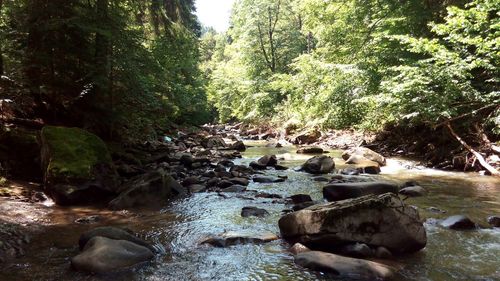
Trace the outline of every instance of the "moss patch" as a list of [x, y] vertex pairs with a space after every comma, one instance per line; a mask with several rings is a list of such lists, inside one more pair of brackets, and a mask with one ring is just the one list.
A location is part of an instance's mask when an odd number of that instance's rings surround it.
[[72, 128], [47, 126], [42, 129], [41, 133], [43, 148], [42, 154], [45, 171], [46, 180], [52, 180], [56, 179], [61, 180], [66, 178], [87, 180], [94, 178], [94, 170], [97, 165], [102, 164], [111, 164], [111, 157], [105, 143], [97, 136], [79, 128]]

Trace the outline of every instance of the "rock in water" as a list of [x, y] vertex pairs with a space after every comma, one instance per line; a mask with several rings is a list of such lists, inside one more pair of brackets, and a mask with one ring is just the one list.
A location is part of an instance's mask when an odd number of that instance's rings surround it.
[[266, 155], [257, 160], [257, 163], [264, 166], [275, 166], [278, 162], [276, 155]]
[[324, 150], [322, 148], [318, 147], [306, 147], [298, 149], [296, 153], [301, 154], [320, 154], [324, 153]]
[[300, 253], [311, 251], [310, 249], [303, 245], [299, 243], [295, 243], [289, 250], [292, 254], [296, 255]]
[[354, 183], [340, 183], [330, 184], [326, 185], [323, 189], [323, 197], [329, 201], [337, 201], [369, 195], [378, 195], [391, 192], [392, 193], [397, 194], [399, 189], [397, 185], [392, 184], [383, 182], [358, 182]]
[[111, 157], [106, 145], [100, 138], [82, 129], [61, 127], [45, 126], [41, 132], [41, 138], [42, 146], [41, 150], [42, 166], [44, 173], [44, 184], [48, 195], [52, 197], [57, 204], [64, 205], [69, 205], [87, 203], [93, 203], [99, 200], [105, 200], [117, 192], [118, 175], [112, 163]]
[[401, 194], [410, 197], [419, 197], [424, 196], [428, 193], [427, 192], [423, 187], [419, 186], [411, 186], [403, 188], [398, 192]]
[[88, 241], [95, 237], [105, 237], [110, 239], [119, 240], [125, 240], [142, 246], [154, 251], [154, 248], [150, 244], [143, 240], [135, 236], [131, 231], [120, 228], [107, 226], [108, 227], [98, 227], [90, 230], [82, 234], [79, 239], [79, 247], [81, 251], [86, 245]]
[[495, 227], [500, 227], [500, 216], [491, 216], [487, 218], [488, 223], [492, 226]]
[[300, 253], [295, 256], [295, 262], [301, 266], [312, 270], [330, 273], [341, 277], [350, 278], [347, 280], [355, 279], [370, 280], [389, 279], [394, 275], [393, 270], [388, 266], [375, 262], [358, 259], [350, 258], [328, 253], [317, 251], [309, 251]]
[[284, 182], [286, 179], [282, 177], [280, 177], [264, 176], [258, 175], [253, 177], [253, 181], [257, 183], [275, 183]]
[[258, 208], [256, 207], [243, 207], [241, 211], [241, 216], [244, 217], [249, 217], [253, 216], [260, 217], [264, 217], [270, 214], [269, 213], [267, 210]]
[[71, 264], [76, 270], [95, 273], [106, 273], [124, 269], [148, 261], [154, 257], [153, 252], [147, 248], [125, 240], [116, 240], [98, 236], [88, 241], [85, 246], [83, 252], [71, 259]]
[[475, 229], [476, 225], [472, 220], [465, 216], [461, 215], [456, 215], [447, 218], [441, 222], [440, 221], [440, 225], [446, 228], [457, 230], [466, 230]]
[[[342, 158], [347, 161], [354, 163], [359, 163], [364, 161], [365, 160], [373, 161], [376, 162], [382, 166], [386, 166], [386, 158], [381, 155], [368, 148], [364, 147], [357, 147], [346, 151], [342, 154]], [[355, 157], [352, 156], [357, 156]]]
[[303, 170], [309, 173], [314, 174], [326, 174], [332, 172], [335, 167], [334, 159], [328, 156], [322, 155], [320, 156], [316, 156], [308, 160], [302, 167]]
[[187, 188], [180, 184], [169, 175], [168, 175], [161, 169], [136, 177], [124, 186], [124, 191], [109, 203], [110, 208], [115, 209], [119, 209], [142, 206], [156, 207], [165, 205], [168, 200], [178, 196], [187, 194]]
[[246, 147], [244, 143], [243, 142], [238, 140], [239, 141], [237, 141], [230, 146], [230, 149], [240, 151], [245, 151], [246, 149]]
[[227, 247], [240, 244], [260, 244], [269, 242], [279, 239], [275, 234], [271, 233], [254, 234], [250, 233], [242, 232], [225, 232], [214, 237], [210, 237], [201, 242], [201, 244], [209, 244], [216, 247]]
[[327, 204], [317, 205], [284, 216], [278, 221], [282, 237], [292, 242], [299, 242], [309, 247], [319, 249], [329, 249], [338, 247], [347, 243], [360, 242], [374, 247], [379, 246], [385, 247], [395, 254], [401, 254], [415, 252], [425, 247], [427, 241], [425, 229], [421, 221], [417, 210], [410, 206], [405, 205], [403, 201], [395, 194], [388, 193], [381, 195], [371, 195]]

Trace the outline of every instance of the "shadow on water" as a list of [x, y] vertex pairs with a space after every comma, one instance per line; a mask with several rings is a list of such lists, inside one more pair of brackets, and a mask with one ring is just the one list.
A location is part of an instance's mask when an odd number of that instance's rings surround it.
[[[138, 210], [133, 212], [114, 212], [88, 208], [66, 208], [52, 207], [41, 219], [45, 219], [45, 223], [36, 234], [26, 256], [0, 271], [0, 280], [208, 280], [339, 280], [332, 277], [304, 270], [293, 264], [293, 258], [287, 251], [288, 245], [280, 240], [261, 245], [242, 245], [225, 248], [216, 248], [198, 245], [203, 238], [226, 231], [279, 232], [277, 222], [286, 206], [271, 199], [259, 198], [252, 200], [231, 193], [226, 199], [214, 193], [200, 193], [172, 203], [161, 211]], [[389, 161], [389, 165], [384, 167], [380, 176], [363, 176], [367, 180], [381, 179], [399, 183], [411, 180], [416, 181], [429, 190], [427, 197], [406, 199], [406, 203], [419, 207], [422, 217], [427, 218], [428, 245], [424, 250], [414, 255], [397, 259], [404, 267], [396, 280], [500, 280], [500, 229], [484, 229], [464, 232], [445, 230], [436, 225], [433, 220], [456, 214], [466, 214], [481, 225], [486, 226], [486, 216], [500, 213], [500, 181], [489, 177], [483, 177], [473, 174], [442, 172], [424, 168], [407, 169], [403, 167], [413, 163], [399, 159]], [[91, 276], [73, 272], [69, 267], [69, 258], [77, 253], [77, 241], [81, 232], [99, 225], [117, 225], [130, 228], [148, 240], [167, 249], [167, 254], [161, 255], [148, 265], [134, 270], [107, 276]], [[322, 200], [322, 183], [312, 181], [310, 175], [290, 169], [286, 171], [269, 170], [267, 174], [288, 176], [288, 180], [282, 183], [266, 184], [251, 183], [247, 189], [289, 196], [300, 193], [310, 194], [314, 200]], [[299, 166], [311, 156], [295, 154], [295, 147], [273, 148], [263, 147], [261, 143], [250, 143], [255, 146], [244, 152], [244, 158], [236, 160], [237, 164], [246, 164], [265, 154], [276, 154], [283, 164], [291, 168]], [[241, 218], [241, 207], [253, 206], [267, 209], [271, 215], [264, 218]], [[97, 224], [83, 225], [74, 223], [74, 219], [90, 215], [99, 215], [104, 219]], [[340, 151], [333, 151], [329, 154], [335, 158], [338, 168], [344, 167]], [[429, 207], [439, 208], [447, 213], [434, 213]]]

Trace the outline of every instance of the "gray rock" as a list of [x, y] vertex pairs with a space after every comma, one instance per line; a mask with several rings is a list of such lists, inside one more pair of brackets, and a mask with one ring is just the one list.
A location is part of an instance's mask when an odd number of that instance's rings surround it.
[[391, 193], [398, 194], [398, 186], [390, 183], [380, 182], [357, 182], [353, 183], [338, 183], [330, 184], [326, 185], [323, 189], [323, 197], [329, 201], [337, 201], [369, 195], [377, 195], [387, 193]]
[[229, 187], [222, 190], [222, 192], [233, 193], [243, 192], [247, 190], [246, 186], [238, 185], [233, 185]]
[[253, 177], [253, 181], [259, 183], [273, 183], [284, 182], [285, 180], [285, 178], [276, 177], [266, 176], [262, 176], [258, 175]]
[[333, 171], [335, 167], [334, 159], [328, 156], [322, 155], [320, 156], [316, 156], [308, 160], [307, 161], [302, 167], [303, 170], [309, 173], [314, 174], [325, 174], [329, 173]]
[[231, 178], [230, 181], [234, 184], [239, 185], [248, 186], [249, 182], [249, 180], [245, 178], [240, 178], [234, 177], [236, 178]]
[[463, 215], [454, 215], [456, 216], [451, 216], [440, 222], [440, 225], [446, 228], [452, 229], [455, 230], [468, 230], [475, 229], [476, 225], [472, 220], [467, 217]]
[[410, 187], [406, 187], [400, 190], [399, 193], [408, 197], [419, 197], [424, 196], [428, 193], [427, 192], [423, 187], [419, 186], [408, 186]]
[[343, 246], [339, 249], [339, 253], [345, 256], [353, 257], [358, 258], [368, 258], [373, 256], [374, 254], [372, 249], [367, 245], [363, 243], [356, 243], [352, 244], [348, 244]]
[[322, 148], [318, 147], [303, 147], [305, 148], [301, 148], [295, 153], [302, 154], [320, 154], [324, 153], [324, 150]]
[[258, 208], [256, 207], [243, 207], [241, 211], [241, 216], [244, 217], [249, 217], [253, 216], [258, 217], [264, 217], [270, 214], [269, 213], [267, 210]]
[[[361, 160], [362, 161], [367, 160], [371, 161], [376, 162], [382, 166], [386, 166], [386, 158], [381, 155], [368, 148], [364, 147], [355, 147], [357, 148], [350, 149], [344, 152], [342, 156], [343, 159], [349, 161], [350, 158], [353, 163], [356, 162], [355, 164], [362, 164]], [[352, 155], [357, 157], [352, 158], [351, 159]]]
[[276, 155], [266, 155], [258, 159], [257, 163], [264, 166], [273, 166], [279, 163], [278, 162]]
[[261, 164], [255, 161], [252, 161], [249, 165], [252, 169], [259, 170], [265, 170], [267, 167], [267, 165]]
[[291, 200], [293, 204], [298, 204], [306, 202], [311, 202], [313, 201], [310, 195], [304, 194], [297, 194], [289, 197], [287, 198]]
[[311, 251], [311, 250], [304, 245], [299, 243], [295, 243], [289, 250], [292, 254], [296, 255], [300, 253]]
[[500, 216], [491, 216], [487, 218], [488, 223], [492, 226], [495, 227], [500, 227]]
[[278, 239], [278, 236], [272, 233], [264, 233], [258, 234], [243, 232], [225, 232], [221, 234], [213, 237], [210, 237], [202, 241], [201, 244], [209, 244], [216, 247], [227, 247], [235, 245], [244, 244], [260, 244], [270, 242]]
[[88, 241], [85, 246], [83, 252], [71, 259], [71, 264], [76, 270], [95, 273], [106, 273], [129, 268], [138, 264], [151, 260], [154, 256], [153, 252], [147, 248], [125, 240], [116, 240], [98, 236]]
[[86, 246], [87, 242], [93, 238], [98, 236], [116, 240], [124, 240], [140, 245], [149, 249], [152, 251], [156, 251], [150, 244], [143, 240], [137, 237], [129, 230], [124, 229], [115, 227], [105, 226], [107, 227], [98, 227], [85, 232], [80, 236], [79, 241], [79, 245], [80, 251]]
[[297, 254], [295, 257], [295, 263], [301, 266], [315, 271], [319, 271], [333, 274], [339, 277], [351, 279], [376, 280], [381, 279], [385, 280], [391, 278], [394, 274], [393, 269], [388, 266], [379, 263], [357, 259], [345, 257], [329, 253], [314, 251], [310, 251]]
[[387, 248], [383, 247], [377, 247], [377, 249], [375, 251], [375, 255], [377, 258], [386, 259], [390, 259], [394, 256], [392, 254]]
[[417, 210], [410, 206], [405, 205], [403, 201], [395, 194], [388, 193], [381, 195], [372, 195], [326, 204], [315, 205], [300, 211], [285, 215], [278, 221], [282, 237], [292, 242], [299, 242], [312, 248], [323, 249], [334, 248], [347, 243], [358, 242], [373, 246], [383, 246], [394, 253], [401, 254], [415, 252], [425, 247], [427, 241], [425, 229], [421, 221]]
[[245, 145], [242, 141], [236, 141], [236, 142], [232, 144], [229, 148], [233, 150], [241, 151], [245, 151], [246, 150], [246, 146]]
[[110, 202], [109, 205], [111, 209], [121, 209], [141, 206], [156, 207], [165, 205], [169, 199], [179, 196], [186, 195], [188, 192], [186, 187], [184, 187], [169, 175], [168, 175], [161, 169], [142, 175], [135, 178], [125, 186], [125, 190], [117, 197]]

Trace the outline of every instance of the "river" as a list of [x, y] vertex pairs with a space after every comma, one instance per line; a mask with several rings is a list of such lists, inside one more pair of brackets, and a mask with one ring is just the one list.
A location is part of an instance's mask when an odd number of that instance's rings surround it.
[[[0, 271], [0, 280], [189, 280], [341, 280], [299, 268], [294, 264], [292, 255], [287, 252], [289, 245], [280, 240], [261, 245], [240, 245], [227, 248], [216, 248], [198, 245], [204, 237], [226, 231], [269, 232], [279, 233], [277, 222], [286, 206], [269, 199], [233, 194], [223, 197], [215, 193], [197, 193], [192, 196], [171, 203], [161, 211], [145, 210], [136, 210], [132, 212], [114, 212], [95, 207], [76, 207], [68, 208], [38, 204], [19, 216], [31, 215], [38, 229], [26, 251], [26, 255]], [[430, 192], [426, 197], [410, 198], [405, 201], [419, 208], [421, 216], [427, 220], [425, 224], [428, 236], [428, 243], [425, 249], [414, 255], [395, 259], [392, 264], [401, 268], [395, 280], [500, 280], [500, 229], [487, 228], [486, 216], [500, 214], [500, 180], [490, 177], [467, 173], [437, 171], [416, 166], [414, 162], [400, 159], [389, 159], [387, 166], [382, 168], [382, 175], [364, 177], [401, 183], [410, 180], [416, 181]], [[106, 276], [93, 276], [72, 271], [69, 266], [69, 259], [78, 253], [77, 243], [79, 235], [84, 231], [99, 225], [115, 225], [128, 227], [165, 250], [165, 254], [159, 256], [150, 264], [135, 270]], [[286, 171], [266, 171], [271, 175], [285, 175], [289, 177], [284, 183], [264, 184], [251, 183], [247, 189], [288, 196], [301, 193], [310, 194], [314, 200], [322, 200], [322, 183], [311, 181], [311, 175], [290, 169]], [[291, 168], [298, 167], [311, 156], [295, 154], [296, 147], [269, 148], [262, 142], [250, 142], [251, 147], [235, 163], [246, 164], [265, 154], [274, 154], [283, 159], [280, 163]], [[441, 228], [435, 224], [436, 219], [463, 213], [485, 228], [474, 231], [455, 231]], [[268, 210], [270, 215], [264, 218], [241, 218], [241, 207], [254, 206]], [[90, 215], [99, 215], [103, 219], [96, 224], [83, 225], [75, 223], [75, 219]], [[334, 151], [329, 154], [336, 159], [337, 168], [342, 168], [341, 151]], [[429, 207], [441, 209], [447, 213], [436, 212]]]

